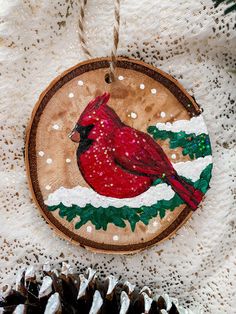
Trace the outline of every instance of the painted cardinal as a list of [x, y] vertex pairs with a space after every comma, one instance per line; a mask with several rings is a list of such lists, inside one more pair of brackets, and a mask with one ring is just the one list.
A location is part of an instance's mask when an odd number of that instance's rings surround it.
[[148, 189], [157, 178], [161, 178], [165, 182], [170, 185], [174, 191], [178, 194], [185, 203], [195, 210], [202, 199], [203, 194], [181, 178], [178, 175], [162, 148], [147, 134], [130, 127], [124, 124], [114, 110], [107, 105], [110, 95], [105, 93], [89, 102], [70, 135], [71, 140], [79, 144], [77, 151], [77, 160], [79, 168], [86, 182], [98, 193], [107, 197], [122, 198], [132, 198], [142, 193]]

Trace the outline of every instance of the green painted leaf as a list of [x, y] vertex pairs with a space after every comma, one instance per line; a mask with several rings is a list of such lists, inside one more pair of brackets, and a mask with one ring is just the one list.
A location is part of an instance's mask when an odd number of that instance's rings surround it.
[[160, 212], [160, 218], [164, 218], [165, 214], [165, 209], [163, 208], [161, 208], [159, 212]]
[[155, 186], [163, 182], [163, 180], [159, 178], [160, 179], [156, 179], [153, 183], [152, 185]]

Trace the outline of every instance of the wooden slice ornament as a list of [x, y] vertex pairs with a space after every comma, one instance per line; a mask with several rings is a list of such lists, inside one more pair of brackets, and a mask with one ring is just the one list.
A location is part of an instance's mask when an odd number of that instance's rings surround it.
[[26, 151], [26, 163], [29, 181], [34, 199], [46, 220], [53, 226], [58, 233], [71, 241], [94, 251], [113, 253], [130, 253], [141, 250], [170, 237], [191, 215], [199, 205], [209, 187], [212, 167], [212, 160], [209, 136], [199, 107], [194, 100], [174, 78], [158, 69], [139, 61], [128, 59], [118, 58], [116, 66], [117, 79], [110, 84], [105, 81], [110, 58], [99, 58], [80, 63], [55, 79], [43, 93], [35, 107], [27, 132]]

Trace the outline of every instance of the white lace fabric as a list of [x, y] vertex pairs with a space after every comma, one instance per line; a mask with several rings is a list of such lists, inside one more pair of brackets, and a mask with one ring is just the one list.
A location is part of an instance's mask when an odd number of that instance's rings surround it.
[[[39, 267], [48, 260], [53, 264], [66, 261], [82, 270], [91, 265], [96, 268], [101, 275], [113, 274], [140, 286], [147, 285], [160, 294], [167, 292], [170, 296], [178, 298], [181, 305], [194, 309], [200, 305], [206, 313], [236, 313], [236, 266], [236, 223], [235, 180], [236, 156], [235, 119], [236, 75], [228, 71], [236, 67], [236, 47], [235, 12], [224, 17], [222, 8], [214, 9], [210, 0], [148, 1], [121, 0], [121, 16], [120, 39], [118, 54], [143, 60], [154, 65], [171, 74], [183, 84], [204, 110], [204, 116], [211, 138], [214, 162], [213, 175], [211, 187], [203, 204], [193, 215], [186, 225], [179, 230], [174, 238], [133, 256], [116, 256], [90, 253], [55, 236], [52, 229], [46, 224], [33, 203], [28, 188], [24, 163], [24, 145], [25, 129], [36, 101], [40, 94], [53, 79], [64, 70], [84, 59], [79, 43], [77, 30], [78, 10], [77, 1], [71, 0], [16, 0], [8, 1], [0, 0], [0, 175], [0, 285], [13, 282], [18, 269], [30, 264]], [[94, 57], [109, 56], [112, 45], [113, 7], [111, 0], [88, 1], [85, 20], [85, 26], [89, 49]]]

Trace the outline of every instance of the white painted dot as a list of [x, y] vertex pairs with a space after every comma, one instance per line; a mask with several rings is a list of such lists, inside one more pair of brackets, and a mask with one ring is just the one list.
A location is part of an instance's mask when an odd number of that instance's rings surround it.
[[46, 190], [50, 190], [51, 188], [51, 186], [50, 185], [46, 185], [45, 189], [46, 187]]
[[38, 154], [39, 156], [43, 157], [44, 156], [44, 152], [43, 151], [39, 151]]
[[162, 118], [166, 117], [166, 113], [165, 112], [161, 112], [160, 115]]
[[152, 90], [151, 88], [151, 93], [154, 94], [158, 93], [157, 92], [157, 91], [154, 87]]
[[124, 80], [124, 78], [121, 74], [120, 76], [118, 76], [119, 81], [120, 80]]
[[171, 157], [172, 159], [176, 159], [176, 154], [172, 154]]
[[142, 91], [145, 87], [145, 85], [144, 84], [140, 84], [140, 89], [142, 89]]
[[119, 236], [118, 235], [114, 235], [113, 238], [114, 241], [118, 241], [119, 240]]
[[68, 98], [73, 98], [74, 96], [75, 95], [71, 92], [71, 94], [70, 92], [68, 96], [70, 97]]
[[83, 86], [84, 82], [81, 80], [79, 80], [78, 83], [79, 86]]
[[66, 161], [66, 163], [70, 163], [71, 161], [71, 159], [67, 158]]
[[156, 221], [155, 222], [154, 220], [153, 225], [155, 228], [158, 224], [158, 222]]
[[87, 226], [87, 228], [86, 229], [88, 233], [91, 233], [92, 231], [92, 227], [91, 226]]
[[53, 129], [58, 130], [59, 129], [59, 125], [58, 124], [54, 124], [52, 127]]
[[132, 119], [136, 119], [137, 117], [137, 113], [133, 112], [132, 113], [131, 111], [130, 116]]
[[52, 159], [50, 158], [49, 158], [45, 161], [49, 164], [53, 163], [52, 162]]

